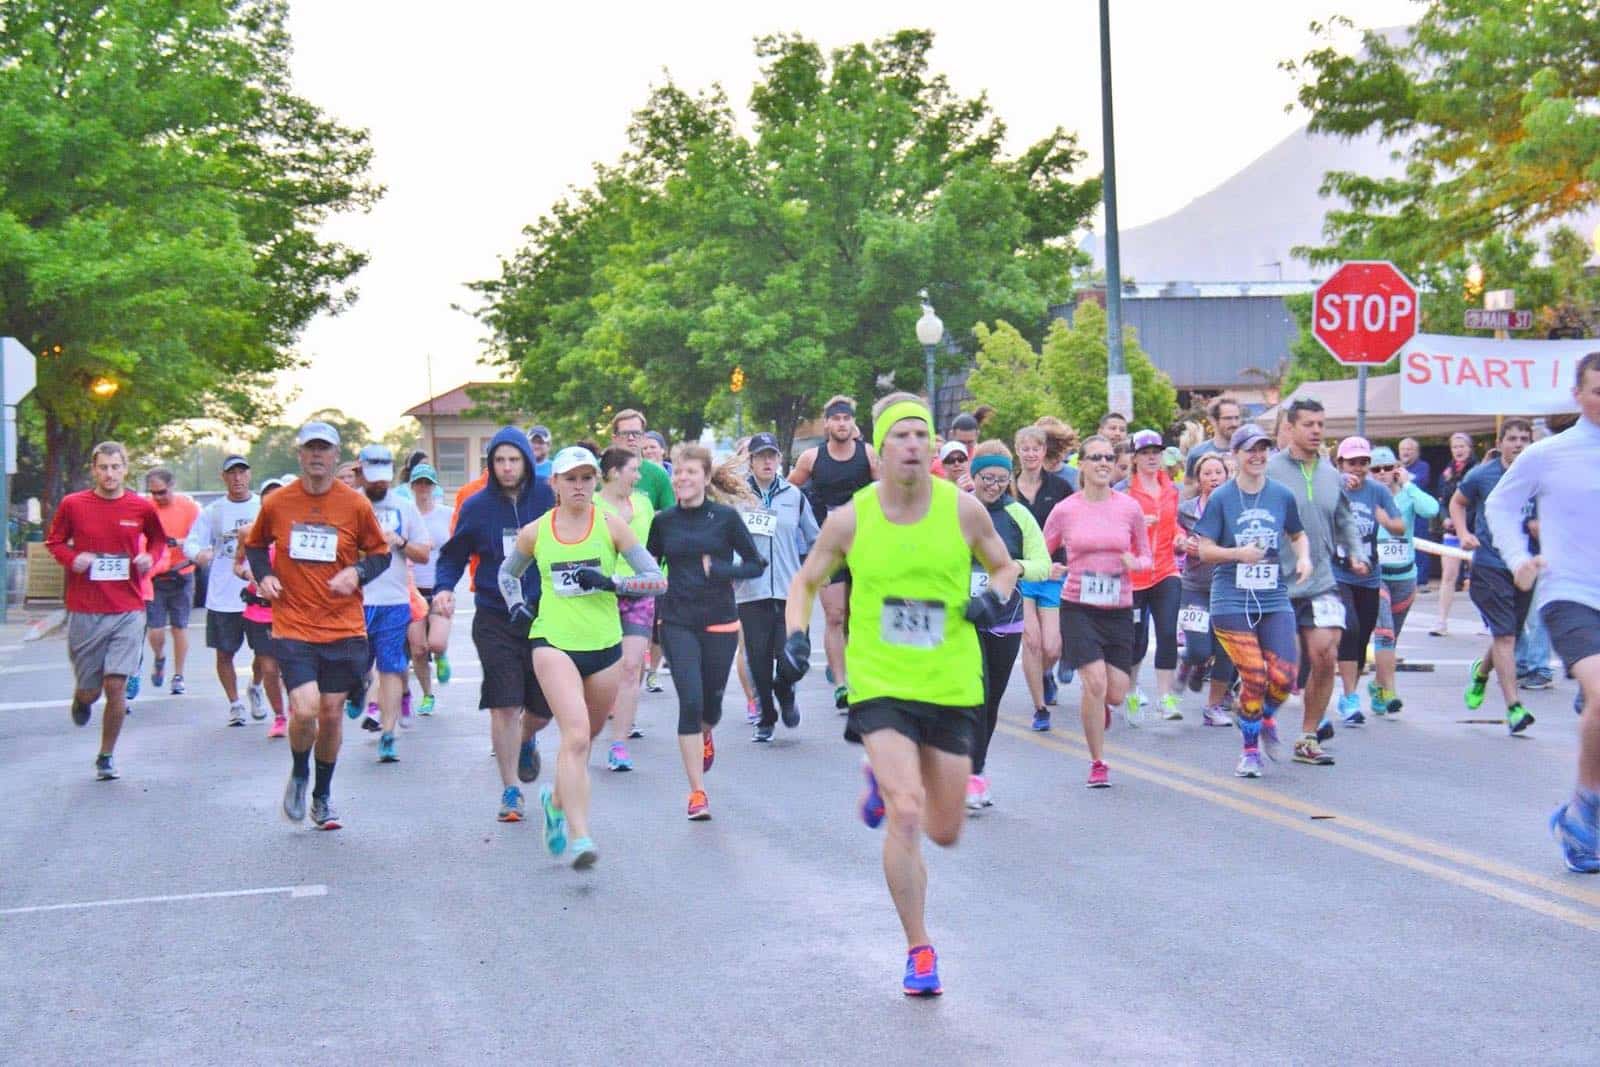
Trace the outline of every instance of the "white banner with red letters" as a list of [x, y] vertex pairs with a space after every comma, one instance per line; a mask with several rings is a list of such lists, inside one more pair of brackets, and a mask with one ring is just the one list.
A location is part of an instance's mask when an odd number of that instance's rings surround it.
[[1425, 415], [1543, 415], [1577, 411], [1572, 392], [1577, 364], [1586, 353], [1600, 350], [1600, 340], [1503, 340], [1418, 333], [1400, 350], [1401, 406], [1403, 413]]

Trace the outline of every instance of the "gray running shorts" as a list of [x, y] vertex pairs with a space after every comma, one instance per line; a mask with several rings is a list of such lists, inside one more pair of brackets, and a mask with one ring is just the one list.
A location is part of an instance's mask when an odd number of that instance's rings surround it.
[[76, 689], [81, 692], [100, 690], [106, 676], [132, 676], [139, 670], [146, 629], [145, 611], [109, 614], [69, 612], [67, 638], [69, 655], [74, 671]]

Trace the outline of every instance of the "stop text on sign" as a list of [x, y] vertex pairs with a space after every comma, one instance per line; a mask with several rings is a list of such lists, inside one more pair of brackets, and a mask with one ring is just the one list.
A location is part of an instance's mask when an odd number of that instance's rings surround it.
[[1405, 293], [1326, 293], [1319, 298], [1317, 325], [1323, 330], [1335, 332], [1397, 333], [1406, 330], [1408, 338], [1413, 330], [1410, 320], [1416, 306], [1415, 298]]

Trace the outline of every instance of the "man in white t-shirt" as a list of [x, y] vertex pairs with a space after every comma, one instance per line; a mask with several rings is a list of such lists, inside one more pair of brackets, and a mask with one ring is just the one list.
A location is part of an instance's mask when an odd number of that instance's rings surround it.
[[[408, 661], [407, 634], [411, 621], [409, 567], [394, 564], [362, 588], [369, 653], [369, 670], [375, 661], [378, 674], [377, 697], [380, 713], [379, 762], [396, 763], [395, 736]], [[389, 491], [395, 472], [391, 451], [384, 445], [368, 445], [361, 450], [359, 458], [364, 490], [393, 553], [399, 554], [400, 561], [425, 562], [430, 558], [429, 534], [415, 505]]]
[[[245, 706], [239, 695], [234, 659], [245, 640], [243, 589], [247, 583], [235, 574], [234, 563], [241, 538], [253, 523], [260, 508], [260, 498], [250, 490], [251, 467], [243, 456], [235, 454], [224, 458], [221, 477], [228, 494], [203, 508], [182, 544], [183, 554], [198, 566], [207, 569], [206, 614], [206, 645], [215, 651], [217, 676], [229, 701], [229, 726], [245, 726]], [[252, 661], [252, 682], [249, 690], [251, 715], [258, 721], [267, 717], [267, 698], [261, 683], [260, 661]]]

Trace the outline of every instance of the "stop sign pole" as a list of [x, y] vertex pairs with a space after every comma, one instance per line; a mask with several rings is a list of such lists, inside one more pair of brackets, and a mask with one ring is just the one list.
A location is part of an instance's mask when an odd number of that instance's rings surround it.
[[1418, 294], [1410, 281], [1389, 261], [1349, 261], [1341, 265], [1316, 291], [1313, 308], [1313, 334], [1338, 363], [1358, 367], [1357, 435], [1366, 436], [1367, 369], [1390, 361], [1418, 331]]

